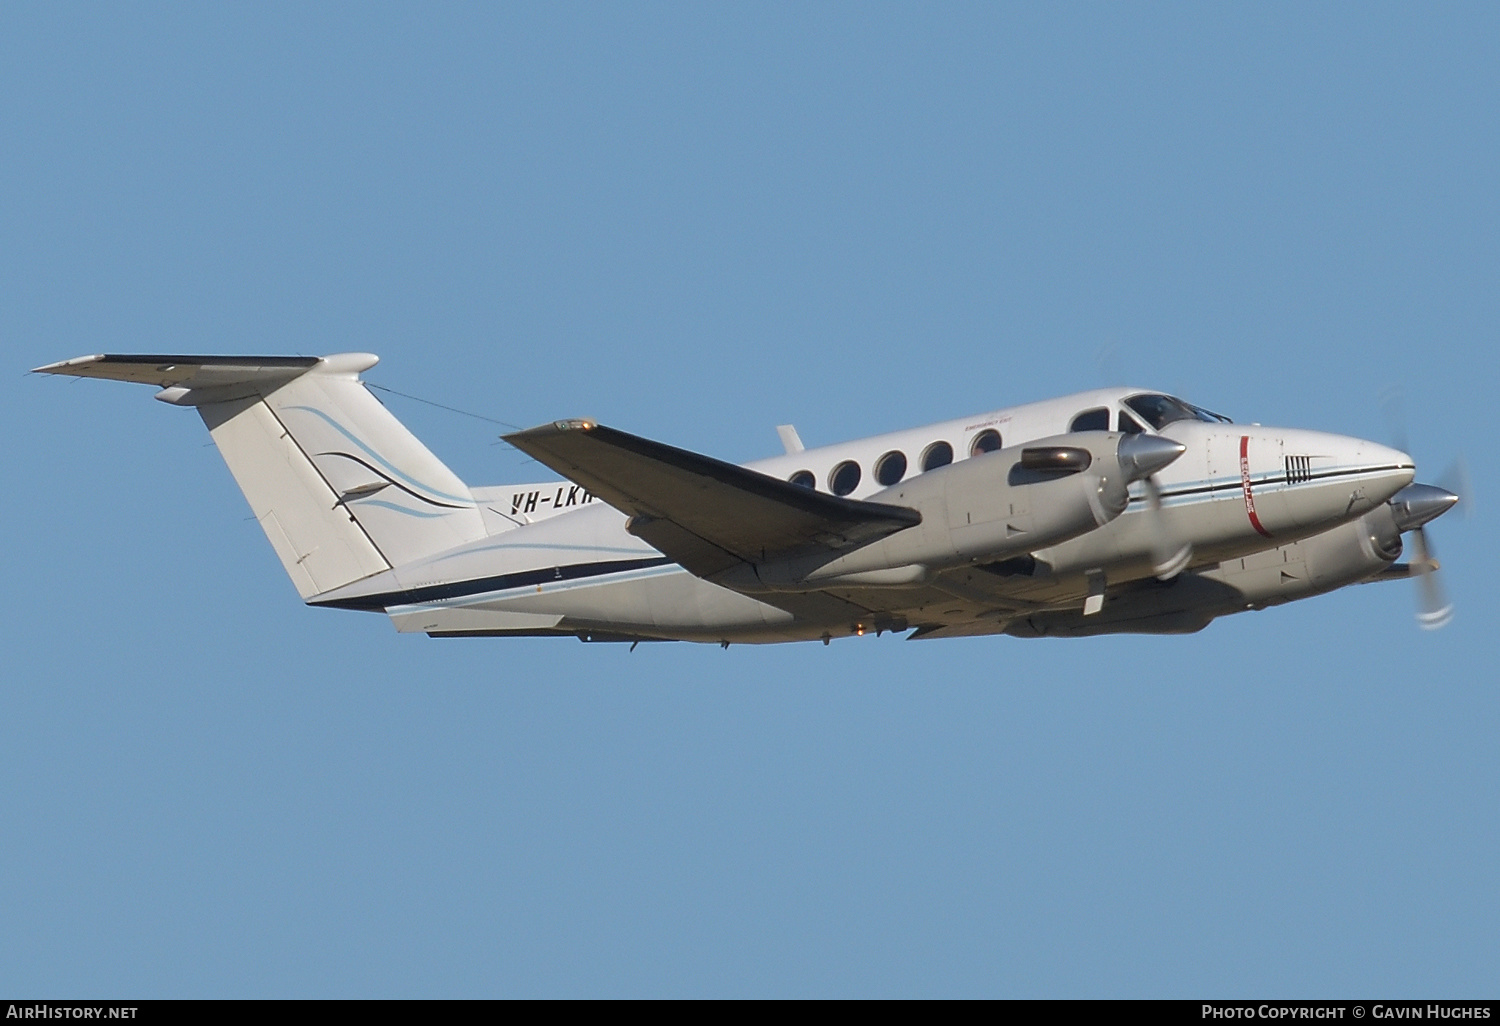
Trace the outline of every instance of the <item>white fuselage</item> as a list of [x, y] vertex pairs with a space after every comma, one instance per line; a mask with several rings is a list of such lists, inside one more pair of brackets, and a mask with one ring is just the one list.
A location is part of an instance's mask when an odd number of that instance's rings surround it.
[[[1021, 611], [1032, 616], [1075, 616], [1093, 588], [1124, 586], [1151, 579], [1153, 532], [1163, 529], [1192, 548], [1191, 570], [1216, 582], [1205, 616], [1299, 596], [1294, 589], [1278, 599], [1235, 589], [1224, 568], [1262, 553], [1289, 551], [1298, 543], [1360, 521], [1413, 479], [1413, 463], [1404, 453], [1352, 437], [1198, 419], [1165, 423], [1158, 433], [1186, 445], [1183, 456], [1160, 472], [1161, 520], [1145, 515], [1146, 494], [1141, 483], [1130, 486], [1130, 507], [1115, 520], [1063, 543], [1033, 551], [1023, 569], [952, 576], [936, 588], [914, 582], [849, 594], [850, 601], [883, 603], [883, 612], [867, 618], [831, 615], [812, 604], [764, 601], [693, 576], [626, 530], [626, 516], [569, 483], [474, 489], [494, 534], [341, 590], [329, 605], [387, 610], [400, 630], [444, 635], [569, 633], [588, 638], [762, 642], [824, 638], [919, 623], [930, 617], [973, 617], [977, 634], [1004, 631]], [[922, 472], [923, 455], [946, 443], [956, 461], [976, 458], [974, 443], [997, 431], [1005, 447], [1068, 432], [1080, 414], [1095, 411], [1085, 426], [1120, 430], [1122, 413], [1152, 433], [1122, 402], [1144, 390], [1110, 388], [834, 445], [796, 451], [748, 463], [746, 467], [785, 481], [809, 474], [817, 490], [881, 502], [888, 487], [875, 477], [887, 453], [905, 458], [904, 482]], [[858, 467], [858, 481], [850, 489], [850, 465]]]

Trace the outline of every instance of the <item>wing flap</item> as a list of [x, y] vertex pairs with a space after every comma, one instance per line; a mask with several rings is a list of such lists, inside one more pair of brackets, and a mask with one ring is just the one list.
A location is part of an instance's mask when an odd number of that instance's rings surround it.
[[506, 436], [508, 442], [632, 517], [629, 530], [693, 572], [705, 577], [741, 562], [759, 563], [780, 555], [818, 548], [836, 551], [864, 544], [922, 522], [919, 512], [905, 507], [858, 501], [822, 494], [748, 469], [583, 420], [561, 421]]

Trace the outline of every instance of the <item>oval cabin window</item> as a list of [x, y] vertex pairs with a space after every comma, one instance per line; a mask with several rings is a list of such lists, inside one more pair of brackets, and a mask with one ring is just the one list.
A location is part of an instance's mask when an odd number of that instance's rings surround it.
[[859, 464], [853, 461], [845, 461], [834, 468], [829, 477], [830, 490], [837, 496], [846, 496], [854, 491], [858, 487], [862, 474]]
[[791, 475], [788, 479], [791, 484], [808, 489], [815, 489], [816, 485], [815, 477], [811, 471], [807, 470], [799, 470]]
[[945, 441], [938, 441], [931, 444], [925, 449], [921, 458], [921, 466], [923, 471], [930, 471], [952, 463], [954, 454], [952, 446]]
[[897, 451], [890, 451], [880, 457], [875, 467], [874, 474], [877, 481], [884, 486], [890, 486], [899, 482], [905, 475], [907, 467], [907, 460], [903, 452]]
[[985, 453], [996, 451], [1002, 448], [1002, 440], [999, 432], [993, 429], [988, 429], [977, 434], [970, 445], [970, 455], [975, 456]]

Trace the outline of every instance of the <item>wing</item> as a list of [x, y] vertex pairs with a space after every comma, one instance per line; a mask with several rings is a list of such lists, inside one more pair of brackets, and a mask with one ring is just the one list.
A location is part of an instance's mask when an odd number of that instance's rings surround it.
[[742, 563], [753, 564], [818, 548], [837, 553], [921, 523], [921, 514], [910, 508], [847, 499], [823, 494], [748, 469], [583, 420], [557, 422], [506, 436], [505, 440], [630, 516], [627, 529], [695, 574], [708, 577]]

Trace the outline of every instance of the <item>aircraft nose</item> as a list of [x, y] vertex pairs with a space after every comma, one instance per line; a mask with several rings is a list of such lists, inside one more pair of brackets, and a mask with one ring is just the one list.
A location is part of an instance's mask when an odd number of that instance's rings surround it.
[[1299, 454], [1313, 454], [1310, 468], [1315, 472], [1326, 467], [1334, 467], [1359, 474], [1368, 482], [1378, 482], [1377, 490], [1390, 489], [1381, 496], [1380, 502], [1413, 481], [1416, 466], [1410, 455], [1395, 448], [1373, 441], [1356, 437], [1301, 430], [1283, 431], [1283, 455], [1294, 458]]
[[1404, 533], [1426, 524], [1444, 513], [1459, 501], [1459, 495], [1438, 487], [1420, 484], [1412, 484], [1397, 492], [1389, 501], [1398, 530]]
[[1366, 459], [1372, 462], [1402, 469], [1415, 470], [1415, 464], [1412, 456], [1407, 453], [1395, 448], [1368, 441], [1361, 441], [1360, 446]]
[[[1283, 487], [1265, 490], [1263, 496], [1257, 496], [1259, 517], [1268, 531], [1277, 532], [1280, 515], [1303, 529], [1325, 524], [1346, 522], [1366, 514], [1412, 483], [1416, 470], [1409, 455], [1391, 447], [1357, 437], [1296, 429], [1273, 430], [1280, 446], [1265, 445], [1270, 451], [1258, 460], [1255, 456], [1257, 437], [1249, 437], [1250, 473], [1268, 473], [1267, 482], [1283, 483]], [[1247, 442], [1240, 439], [1242, 459]]]
[[1357, 462], [1378, 473], [1382, 481], [1388, 482], [1393, 491], [1410, 484], [1415, 476], [1415, 463], [1410, 455], [1400, 450], [1373, 442], [1361, 440], [1358, 445]]

